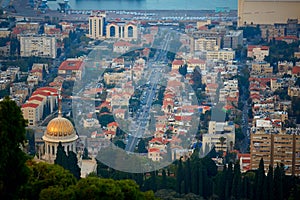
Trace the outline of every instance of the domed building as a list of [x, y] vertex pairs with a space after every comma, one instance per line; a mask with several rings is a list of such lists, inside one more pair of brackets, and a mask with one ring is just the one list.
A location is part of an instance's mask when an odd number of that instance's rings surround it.
[[54, 163], [55, 157], [56, 159], [57, 147], [60, 141], [61, 142], [63, 147], [67, 154], [68, 154], [69, 151], [74, 151], [72, 152], [76, 153], [76, 142], [78, 138], [78, 136], [71, 122], [67, 119], [63, 117], [62, 118], [61, 109], [60, 107], [59, 109], [58, 117], [57, 117], [53, 119], [49, 122], [42, 138], [44, 141], [45, 152], [44, 156], [44, 160], [45, 160], [50, 163]]

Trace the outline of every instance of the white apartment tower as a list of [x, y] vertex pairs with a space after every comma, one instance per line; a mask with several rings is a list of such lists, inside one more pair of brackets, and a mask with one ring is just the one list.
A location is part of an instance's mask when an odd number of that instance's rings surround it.
[[88, 37], [92, 38], [93, 39], [104, 39], [106, 34], [106, 30], [105, 29], [106, 25], [105, 18], [106, 20], [106, 16], [105, 12], [94, 12], [89, 18], [89, 32]]

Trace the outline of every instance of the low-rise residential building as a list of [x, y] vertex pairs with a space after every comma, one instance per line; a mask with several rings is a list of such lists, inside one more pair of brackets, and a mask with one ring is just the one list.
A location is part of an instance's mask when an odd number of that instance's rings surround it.
[[9, 28], [0, 28], [0, 38], [5, 38], [10, 36], [11, 30], [10, 32]]
[[254, 45], [248, 45], [247, 50], [247, 57], [252, 58], [257, 61], [263, 61], [267, 55], [268, 57], [269, 55], [269, 48], [268, 46]]
[[172, 63], [172, 70], [177, 70], [185, 64], [183, 60], [174, 60]]
[[14, 99], [17, 103], [20, 106], [25, 100], [28, 97], [29, 93], [29, 89], [28, 84], [27, 84], [24, 82], [17, 82], [19, 83], [14, 83], [10, 84], [10, 97]]
[[11, 45], [10, 42], [7, 42], [5, 45], [0, 47], [0, 56], [5, 57], [7, 57], [11, 55], [11, 50], [10, 52], [11, 48], [10, 49]]
[[263, 61], [259, 61], [261, 62], [253, 62], [252, 65], [252, 69], [251, 74], [258, 75], [269, 75], [273, 73], [273, 68], [274, 67], [270, 66], [270, 63]]
[[39, 30], [40, 26], [40, 24], [36, 22], [17, 22], [16, 24], [16, 28], [20, 30], [21, 30], [22, 35], [23, 34], [37, 34]]
[[280, 62], [280, 61], [277, 63], [278, 67], [278, 74], [281, 75], [288, 74], [292, 75], [291, 74], [293, 66], [293, 62], [286, 62], [288, 61]]
[[235, 51], [234, 51], [231, 49], [220, 49], [222, 50], [214, 51], [208, 51], [206, 54], [206, 59], [209, 60], [219, 60], [217, 61], [221, 60], [226, 61], [234, 60], [235, 56]]
[[235, 127], [233, 122], [222, 122], [210, 121], [209, 124], [208, 134], [203, 134], [203, 139], [202, 141], [204, 149], [207, 146], [212, 147], [210, 146], [215, 146], [216, 150], [219, 151], [223, 150], [221, 151], [233, 150], [233, 147], [235, 143]]
[[54, 112], [56, 107], [57, 107], [57, 89], [48, 87], [42, 87], [33, 92], [31, 96], [28, 100], [28, 101], [23, 104], [21, 109], [24, 117], [24, 119], [28, 120], [28, 126], [37, 126], [41, 120], [45, 117]]
[[290, 86], [289, 88], [288, 86], [288, 95], [291, 97], [300, 97], [300, 87], [298, 86], [296, 87], [297, 86], [292, 87], [294, 86]]
[[[187, 71], [188, 73], [192, 73], [195, 69], [196, 67], [200, 67], [198, 68], [202, 71], [206, 70], [206, 64], [205, 60], [199, 59], [188, 59], [187, 62]], [[173, 67], [172, 68], [173, 70]]]
[[8, 67], [6, 71], [0, 71], [0, 86], [1, 90], [2, 90], [8, 87], [10, 83], [14, 82], [17, 77], [18, 77], [20, 72], [20, 68], [18, 67]]
[[81, 80], [81, 79], [84, 74], [85, 68], [84, 70], [83, 60], [79, 58], [70, 58], [62, 62], [58, 69], [58, 75], [65, 77], [68, 80]]
[[194, 39], [194, 51], [198, 51], [202, 52], [209, 51], [216, 51], [220, 49], [220, 46], [218, 44], [218, 38], [212, 37], [208, 37], [206, 38], [200, 38]]
[[40, 109], [42, 109], [40, 105], [39, 104], [31, 103], [26, 103], [24, 104], [23, 104], [21, 109], [23, 114], [24, 120], [25, 118], [28, 122], [28, 126], [36, 126], [38, 122], [41, 118], [40, 113]]
[[30, 87], [34, 87], [34, 86], [38, 85], [39, 79], [39, 77], [35, 75], [30, 74], [27, 78], [27, 82]]
[[130, 51], [130, 50], [133, 46], [132, 44], [126, 41], [118, 41], [114, 43], [113, 46], [113, 52], [114, 52], [118, 53], [123, 54]]
[[100, 126], [98, 119], [92, 118], [87, 118], [89, 119], [85, 119], [84, 118], [83, 123], [84, 128], [99, 128]]

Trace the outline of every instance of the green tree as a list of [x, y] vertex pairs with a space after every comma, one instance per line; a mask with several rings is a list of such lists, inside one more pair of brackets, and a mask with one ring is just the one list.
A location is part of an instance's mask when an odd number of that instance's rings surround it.
[[57, 148], [56, 159], [55, 158], [54, 163], [59, 165], [63, 167], [64, 169], [68, 169], [68, 159], [65, 151], [63, 147], [61, 142], [60, 141]]
[[273, 170], [273, 168], [270, 164], [269, 166], [269, 169], [267, 175], [267, 180], [266, 178], [267, 186], [268, 186], [267, 189], [268, 198], [269, 200], [273, 200], [274, 198], [274, 187], [273, 189], [274, 185]]
[[164, 168], [162, 171], [162, 182], [161, 187], [162, 189], [166, 189], [167, 187], [167, 181], [166, 172]]
[[67, 155], [60, 141], [57, 149], [56, 160], [55, 158], [54, 163], [59, 165], [63, 167], [64, 169], [68, 170], [78, 179], [80, 178], [80, 174], [81, 170], [78, 165], [78, 161], [77, 156], [73, 151], [69, 151]]
[[[25, 185], [22, 188], [22, 192], [20, 198], [21, 199], [38, 199], [41, 192], [41, 191], [50, 187], [55, 187], [49, 191], [47, 192], [52, 192], [57, 187], [66, 190], [68, 187], [76, 184], [76, 180], [74, 176], [67, 170], [65, 170], [62, 166], [45, 163], [41, 163], [43, 162], [38, 163], [31, 161], [29, 161], [27, 165], [29, 166], [30, 171], [29, 178]], [[46, 190], [43, 195], [47, 193]]]
[[151, 172], [150, 173], [150, 189], [154, 191], [158, 190], [157, 189], [156, 177], [156, 173], [153, 171]]
[[204, 188], [204, 184], [207, 184], [203, 182], [205, 181], [203, 180], [204, 178], [203, 179], [204, 173], [205, 173], [203, 168], [205, 167], [203, 165], [200, 161], [199, 169], [197, 170], [199, 170], [198, 174], [199, 172], [198, 180], [199, 178], [198, 184], [199, 182], [198, 186], [199, 194], [200, 197], [203, 197], [204, 191], [203, 192]]
[[44, 189], [40, 192], [39, 197], [40, 200], [55, 200], [59, 199], [64, 200], [72, 199], [76, 199], [76, 196], [75, 191], [73, 187], [69, 187], [66, 189], [65, 189], [61, 187], [55, 186], [51, 186], [49, 187]]
[[222, 136], [222, 137], [219, 138], [220, 143], [221, 145], [221, 149], [223, 149], [223, 146], [225, 143], [226, 138]]
[[94, 177], [86, 177], [88, 178], [80, 179], [78, 182], [75, 188], [77, 199], [93, 199], [97, 200], [104, 199], [124, 199], [124, 195], [122, 192], [121, 188], [116, 185], [114, 180], [110, 179], [102, 179]]
[[83, 153], [82, 159], [91, 159], [88, 154], [88, 150], [85, 146]]
[[124, 196], [124, 200], [140, 199], [140, 193], [138, 185], [132, 180], [126, 179], [128, 180], [120, 180], [116, 182], [119, 187], [120, 187], [122, 192]]
[[120, 148], [125, 149], [126, 145], [125, 144], [122, 140], [118, 140], [114, 142], [115, 145]]
[[241, 177], [240, 166], [238, 162], [236, 162], [234, 166], [234, 173], [232, 189], [232, 195], [234, 198], [235, 199], [240, 199], [241, 197]]
[[228, 167], [226, 173], [226, 183], [225, 194], [225, 198], [228, 199], [231, 197], [232, 186], [233, 178], [233, 172], [232, 168], [233, 169], [232, 163], [231, 161], [228, 165]]
[[219, 177], [217, 184], [217, 189], [216, 191], [220, 200], [224, 200], [225, 198], [226, 181], [227, 169], [226, 164], [225, 166], [224, 164], [223, 170]]
[[277, 164], [277, 165], [274, 171], [274, 196], [275, 198], [273, 199], [279, 200], [283, 199], [283, 186], [284, 172], [282, 168], [282, 167]]
[[106, 127], [107, 125], [108, 124], [115, 121], [113, 115], [109, 114], [101, 114], [103, 115], [98, 115], [98, 117], [97, 117], [99, 121], [99, 123], [100, 123], [102, 127]]
[[80, 167], [78, 166], [78, 162], [77, 155], [72, 151], [70, 151], [69, 150], [67, 159], [68, 163], [68, 167], [67, 169], [78, 179], [80, 179], [81, 171]]
[[259, 167], [257, 171], [256, 170], [255, 183], [255, 198], [258, 199], [262, 199], [263, 192], [262, 190], [264, 183], [265, 178], [264, 163], [263, 158], [261, 158], [259, 165]]
[[185, 186], [184, 187], [184, 191], [186, 194], [190, 193], [191, 189], [191, 167], [190, 158], [188, 158], [185, 164], [185, 171], [184, 169], [185, 174], [184, 179]]
[[100, 113], [111, 113], [109, 109], [107, 107], [103, 107], [100, 109]]
[[141, 139], [138, 144], [138, 153], [147, 153], [148, 152], [146, 148], [144, 139]]
[[180, 66], [178, 70], [181, 75], [184, 76], [187, 74], [187, 65], [186, 64], [182, 66]]
[[182, 162], [182, 158], [181, 157], [178, 163], [176, 174], [176, 175], [177, 186], [176, 184], [177, 191], [180, 195], [182, 192], [181, 188], [182, 182], [184, 179], [184, 174]]
[[20, 109], [15, 102], [11, 100], [6, 96], [3, 101], [0, 102], [0, 199], [12, 199], [17, 196], [22, 184], [26, 183], [28, 176], [28, 169], [25, 164], [27, 158], [25, 154], [22, 150], [24, 146], [25, 142], [25, 130], [26, 122], [23, 117]]

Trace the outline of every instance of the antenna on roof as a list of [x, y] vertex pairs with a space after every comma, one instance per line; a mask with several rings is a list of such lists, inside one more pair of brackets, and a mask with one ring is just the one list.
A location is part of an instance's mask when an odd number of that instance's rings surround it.
[[58, 91], [58, 117], [62, 117], [62, 101], [61, 88], [59, 88]]

